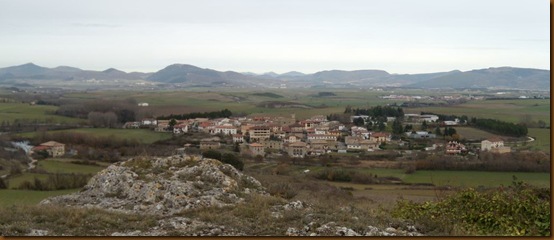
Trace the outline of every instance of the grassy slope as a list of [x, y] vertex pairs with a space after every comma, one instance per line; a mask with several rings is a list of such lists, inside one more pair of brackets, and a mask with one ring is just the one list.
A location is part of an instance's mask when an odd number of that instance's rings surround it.
[[62, 190], [54, 191], [41, 191], [19, 190], [14, 190], [8, 189], [10, 190], [0, 190], [0, 206], [23, 205], [31, 205], [38, 204], [42, 200], [48, 197], [61, 195], [73, 193], [78, 191], [79, 189]]
[[[427, 170], [418, 170], [412, 174], [405, 174], [403, 169], [375, 168], [370, 169], [344, 168], [348, 171], [359, 171], [376, 175], [379, 177], [385, 177], [389, 176], [393, 177], [397, 177], [408, 183], [431, 183], [438, 186], [445, 185], [465, 187], [477, 187], [481, 185], [487, 187], [496, 187], [502, 185], [507, 186], [512, 184], [512, 176], [516, 176], [520, 180], [522, 180], [530, 184], [540, 186], [550, 186], [550, 173], [544, 173], [510, 172], [495, 172], [473, 171], [451, 171], [435, 170], [431, 171]], [[317, 171], [322, 169], [322, 167], [302, 167], [298, 166], [296, 170], [297, 173], [309, 168], [312, 171]]]
[[551, 142], [551, 136], [550, 129], [530, 128], [529, 127], [529, 131], [528, 136], [535, 138], [535, 141], [527, 144], [533, 148], [530, 150], [539, 150], [544, 151], [550, 153], [551, 149], [550, 150]]
[[454, 106], [444, 107], [435, 107], [415, 108], [405, 109], [405, 112], [410, 113], [431, 112], [443, 114], [466, 115], [470, 117], [490, 118], [517, 123], [525, 116], [529, 115], [533, 121], [544, 120], [549, 126], [550, 122], [550, 103], [549, 99], [532, 99], [530, 100], [490, 100], [472, 101], [467, 103]]
[[105, 168], [104, 167], [98, 166], [86, 165], [76, 164], [58, 161], [50, 160], [42, 160], [38, 162], [38, 167], [39, 167], [51, 173], [72, 173], [91, 174], [95, 174]]
[[20, 186], [23, 182], [28, 181], [32, 183], [33, 183], [34, 179], [37, 178], [41, 180], [45, 180], [48, 178], [48, 174], [32, 173], [25, 172], [25, 173], [15, 176], [11, 176], [8, 180], [9, 183], [8, 186], [9, 189], [14, 189]]
[[0, 103], [0, 119], [3, 121], [9, 121], [11, 124], [15, 119], [24, 120], [38, 120], [44, 122], [44, 121], [54, 123], [78, 123], [84, 120], [80, 119], [65, 117], [51, 114], [58, 108], [54, 106], [36, 105], [31, 105], [23, 103]]
[[[36, 204], [41, 200], [48, 197], [66, 194], [79, 191], [79, 189], [74, 189], [54, 191], [40, 191], [20, 190], [12, 189], [18, 187], [23, 181], [29, 181], [32, 183], [35, 177], [44, 180], [48, 178], [48, 174], [30, 173], [27, 172], [8, 179], [10, 189], [6, 190], [0, 190], [0, 206], [13, 205], [19, 205]], [[50, 173], [71, 173], [90, 174], [94, 174], [105, 168], [105, 166], [96, 166], [84, 165], [69, 163], [70, 159], [49, 159], [47, 160], [42, 160], [38, 162], [38, 167], [45, 170]]]
[[[135, 139], [142, 143], [146, 144], [150, 144], [157, 141], [171, 138], [172, 135], [169, 133], [160, 133], [147, 129], [119, 129], [97, 128], [79, 128], [81, 129], [58, 130], [62, 132], [73, 132], [83, 134], [92, 135], [98, 137], [110, 137], [131, 140]], [[20, 136], [27, 137], [32, 137], [35, 133], [25, 133]], [[54, 131], [50, 131], [51, 133], [58, 132], [58, 131]]]

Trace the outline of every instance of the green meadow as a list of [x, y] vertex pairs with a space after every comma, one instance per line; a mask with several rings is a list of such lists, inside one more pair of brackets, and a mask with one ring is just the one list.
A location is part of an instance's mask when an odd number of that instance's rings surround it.
[[55, 106], [39, 105], [32, 105], [24, 103], [0, 103], [0, 121], [4, 121], [12, 123], [16, 120], [37, 121], [41, 122], [54, 123], [79, 123], [85, 121], [81, 119], [72, 118], [56, 115], [53, 113], [59, 108]]
[[37, 204], [44, 199], [48, 197], [63, 195], [73, 193], [78, 191], [79, 189], [60, 190], [54, 191], [40, 191], [22, 190], [2, 189], [0, 192], [0, 206], [25, 205], [33, 205]]
[[445, 107], [435, 107], [415, 108], [405, 109], [405, 113], [410, 113], [431, 112], [441, 114], [466, 115], [470, 117], [489, 118], [518, 123], [525, 118], [530, 117], [530, 120], [535, 121], [543, 120], [550, 126], [550, 99], [519, 99], [517, 100], [485, 100], [471, 101], [467, 103]]
[[[53, 131], [49, 131], [49, 133], [64, 132], [69, 132], [81, 134], [85, 134], [90, 136], [99, 137], [108, 137], [116, 139], [136, 140], [144, 144], [150, 144], [157, 141], [162, 140], [168, 139], [172, 137], [172, 133], [162, 133], [147, 129], [136, 129], [102, 128], [77, 128], [79, 129], [59, 130]], [[33, 138], [38, 133], [34, 132], [30, 133], [19, 134], [23, 137]]]
[[[502, 185], [507, 186], [512, 184], [514, 175], [518, 179], [533, 185], [544, 187], [550, 186], [550, 173], [518, 172], [496, 172], [474, 171], [470, 171], [422, 170], [418, 170], [411, 174], [406, 174], [404, 169], [376, 168], [340, 168], [346, 171], [357, 171], [374, 175], [381, 177], [395, 177], [401, 179], [404, 183], [413, 184], [432, 184], [436, 186], [471, 187], [477, 187], [481, 186], [488, 187], [497, 187]], [[297, 173], [306, 169], [313, 171], [318, 171], [323, 169], [323, 167], [297, 167]]]
[[49, 159], [43, 160], [38, 161], [38, 167], [45, 170], [50, 173], [72, 173], [91, 174], [95, 174], [105, 168], [104, 166], [86, 165], [81, 164], [77, 164]]
[[536, 140], [535, 141], [527, 143], [527, 145], [531, 147], [531, 150], [537, 150], [544, 151], [550, 153], [551, 151], [551, 130], [549, 129], [535, 128], [529, 128], [528, 131], [528, 136], [532, 137]]

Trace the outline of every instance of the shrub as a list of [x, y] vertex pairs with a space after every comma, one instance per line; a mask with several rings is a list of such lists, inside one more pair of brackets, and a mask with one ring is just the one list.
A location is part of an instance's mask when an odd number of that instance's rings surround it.
[[242, 171], [244, 168], [244, 163], [239, 159], [237, 155], [229, 153], [227, 153], [221, 154], [220, 152], [213, 150], [209, 150], [202, 153], [202, 157], [214, 159], [221, 161], [223, 163], [229, 164], [236, 168], [238, 170]]
[[491, 235], [534, 236], [550, 236], [550, 189], [538, 188], [519, 182], [514, 182], [513, 186], [506, 188], [500, 188], [490, 191], [480, 192], [470, 188], [459, 192], [436, 202], [417, 203], [404, 201], [399, 201], [393, 210], [393, 216], [414, 221], [430, 232], [437, 231], [451, 234], [460, 231], [471, 234]]
[[236, 168], [238, 170], [242, 171], [244, 168], [244, 163], [234, 154], [228, 153], [224, 153], [221, 158], [221, 162], [229, 164]]
[[206, 158], [216, 159], [217, 160], [221, 160], [222, 156], [220, 152], [213, 150], [209, 150], [202, 152], [202, 156]]
[[7, 189], [8, 187], [8, 183], [4, 178], [0, 178], [0, 189]]
[[91, 174], [78, 174], [70, 173], [72, 174], [64, 173], [58, 173], [54, 174], [49, 174], [48, 178], [43, 180], [35, 177], [32, 182], [30, 181], [25, 181], [21, 183], [18, 187], [18, 189], [44, 191], [59, 190], [80, 188], [86, 185], [88, 181], [92, 176]]
[[287, 199], [291, 199], [297, 195], [299, 190], [293, 184], [280, 182], [275, 182], [277, 183], [271, 183], [267, 186], [267, 190], [270, 194], [275, 196], [280, 197]]

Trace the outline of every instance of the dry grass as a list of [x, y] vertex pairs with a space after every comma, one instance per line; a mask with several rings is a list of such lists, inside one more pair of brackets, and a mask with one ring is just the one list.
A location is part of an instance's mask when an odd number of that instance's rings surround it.
[[62, 235], [79, 236], [109, 235], [113, 232], [119, 231], [123, 232], [139, 230], [144, 231], [157, 224], [155, 217], [132, 214], [115, 213], [99, 209], [94, 209], [76, 208], [51, 205], [53, 206], [16, 206], [0, 208], [0, 235], [5, 236], [18, 236], [28, 234], [33, 229], [37, 229], [41, 230], [48, 229], [48, 235], [53, 235], [58, 236]]

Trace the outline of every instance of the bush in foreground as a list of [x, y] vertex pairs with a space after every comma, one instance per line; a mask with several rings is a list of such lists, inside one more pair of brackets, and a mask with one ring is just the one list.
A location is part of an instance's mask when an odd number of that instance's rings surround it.
[[500, 235], [523, 236], [550, 236], [550, 189], [534, 187], [515, 180], [513, 185], [483, 192], [480, 192], [470, 188], [459, 192], [436, 202], [417, 203], [405, 201], [399, 201], [393, 210], [393, 216], [413, 221], [427, 232], [448, 232], [452, 235]]

